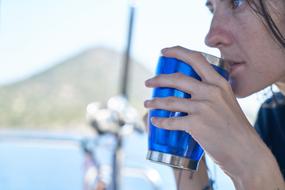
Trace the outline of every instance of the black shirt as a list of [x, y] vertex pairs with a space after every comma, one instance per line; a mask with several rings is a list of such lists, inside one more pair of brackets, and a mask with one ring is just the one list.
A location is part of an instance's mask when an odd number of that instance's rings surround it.
[[278, 163], [284, 179], [285, 179], [285, 97], [281, 93], [277, 93], [263, 103], [258, 113], [257, 119], [255, 124], [255, 128], [263, 140], [270, 149], [275, 157]]

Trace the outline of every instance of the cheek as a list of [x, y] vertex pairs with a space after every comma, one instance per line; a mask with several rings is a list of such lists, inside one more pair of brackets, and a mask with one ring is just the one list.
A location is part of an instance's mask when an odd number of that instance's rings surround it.
[[237, 97], [245, 97], [263, 89], [268, 86], [276, 82], [283, 76], [285, 76], [285, 57], [284, 48], [280, 48], [279, 46], [273, 38], [259, 18], [253, 13], [249, 11], [243, 11], [245, 12], [235, 19], [236, 28], [232, 32], [235, 38], [233, 50], [236, 50], [238, 55], [240, 54], [242, 58], [246, 63], [245, 68], [231, 79], [231, 84], [233, 91]]
[[261, 56], [257, 56], [255, 60], [251, 60], [254, 62], [247, 62], [247, 64], [243, 70], [243, 71], [239, 73], [231, 79], [231, 84], [233, 91], [237, 97], [244, 97], [248, 96], [265, 88], [277, 82], [283, 76], [285, 76], [285, 62], [282, 60], [285, 60], [281, 57], [277, 58], [278, 57], [272, 58], [274, 57], [268, 56], [268, 57], [260, 55]]
[[285, 54], [283, 48], [280, 48], [278, 44], [274, 41], [266, 29], [256, 23], [253, 28], [250, 27], [244, 28], [243, 35], [239, 34], [237, 35], [239, 39], [237, 42], [238, 48], [246, 62], [245, 68], [237, 75], [232, 78], [231, 84], [234, 92], [237, 97], [245, 97], [250, 95], [265, 88], [270, 85], [278, 81], [280, 77], [285, 75]]

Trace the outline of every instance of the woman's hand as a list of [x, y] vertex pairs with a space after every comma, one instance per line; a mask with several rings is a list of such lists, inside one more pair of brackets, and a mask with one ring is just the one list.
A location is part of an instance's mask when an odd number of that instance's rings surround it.
[[152, 118], [153, 124], [158, 127], [171, 130], [182, 130], [191, 134], [195, 139], [223, 170], [233, 178], [246, 177], [252, 174], [250, 170], [262, 170], [262, 167], [264, 159], [260, 159], [261, 163], [258, 161], [259, 157], [272, 158], [271, 154], [248, 121], [241, 109], [234, 95], [230, 85], [222, 76], [218, 74], [202, 55], [198, 52], [193, 51], [180, 47], [165, 48], [161, 51], [164, 57], [173, 57], [183, 61], [191, 65], [198, 74], [202, 81], [197, 80], [179, 73], [164, 75], [160, 75], [146, 81], [146, 87], [170, 87], [178, 89], [187, 93], [191, 94], [191, 99], [186, 99], [173, 97], [163, 98], [157, 98], [145, 101], [145, 107], [152, 109], [162, 109], [188, 113], [188, 115], [183, 117], [169, 118]]
[[[185, 189], [198, 190], [205, 189], [209, 184], [209, 178], [208, 178], [206, 162], [205, 157], [203, 157], [200, 162], [199, 165], [199, 169], [193, 173], [193, 171], [184, 170], [178, 169], [173, 168], [175, 178], [177, 186], [178, 187], [180, 187], [179, 190], [187, 190]], [[147, 125], [148, 113], [146, 113], [143, 117], [143, 119], [145, 126], [146, 131], [149, 132], [148, 126]]]

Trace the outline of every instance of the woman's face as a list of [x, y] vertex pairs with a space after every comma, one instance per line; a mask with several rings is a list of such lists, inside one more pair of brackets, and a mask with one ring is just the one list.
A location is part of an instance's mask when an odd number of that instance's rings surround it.
[[[274, 83], [282, 81], [285, 82], [285, 57], [284, 48], [281, 47], [263, 23], [261, 17], [257, 15], [246, 1], [247, 0], [210, 0], [206, 3], [213, 13], [213, 17], [210, 29], [205, 41], [208, 46], [215, 47], [219, 49], [223, 58], [229, 60], [230, 68], [231, 84], [234, 92], [237, 97], [245, 97], [266, 87]], [[267, 0], [266, 3], [270, 3], [270, 8], [269, 10], [275, 22], [281, 31], [285, 31], [285, 4], [279, 5], [282, 0]], [[272, 12], [273, 8], [276, 12]]]

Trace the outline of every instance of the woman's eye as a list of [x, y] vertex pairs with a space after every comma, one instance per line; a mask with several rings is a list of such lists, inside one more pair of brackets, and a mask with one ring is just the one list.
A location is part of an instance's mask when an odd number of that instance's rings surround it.
[[243, 4], [244, 4], [246, 0], [232, 0], [232, 8], [235, 9], [239, 7]]

